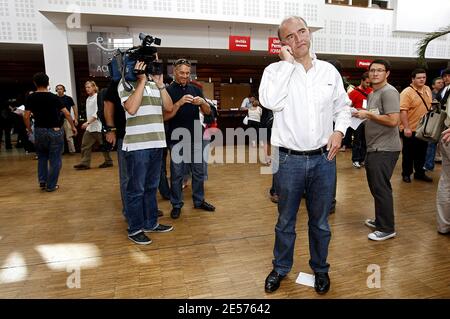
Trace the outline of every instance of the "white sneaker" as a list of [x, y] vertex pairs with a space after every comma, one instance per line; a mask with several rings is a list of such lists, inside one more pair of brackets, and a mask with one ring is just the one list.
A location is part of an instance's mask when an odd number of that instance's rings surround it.
[[361, 168], [361, 166], [359, 162], [353, 162], [353, 167], [357, 168]]
[[385, 232], [378, 231], [374, 231], [374, 232], [369, 234], [368, 237], [368, 239], [376, 241], [381, 241], [386, 240], [390, 238], [392, 238], [396, 236], [396, 232], [389, 233]]

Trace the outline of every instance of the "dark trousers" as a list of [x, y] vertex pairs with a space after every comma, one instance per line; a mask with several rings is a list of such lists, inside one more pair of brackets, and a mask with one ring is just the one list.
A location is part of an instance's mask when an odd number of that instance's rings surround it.
[[352, 147], [352, 137], [353, 129], [349, 127], [346, 132], [342, 141], [342, 146], [345, 146], [349, 148]]
[[384, 232], [395, 232], [394, 208], [391, 183], [389, 183], [399, 156], [399, 152], [368, 152], [366, 158], [365, 165], [368, 184], [375, 203], [375, 221], [377, 230]]
[[192, 171], [192, 197], [195, 208], [199, 206], [204, 202], [204, 176], [203, 155], [202, 151], [203, 147], [202, 143], [195, 143], [193, 144], [180, 142], [170, 146], [171, 157], [170, 170], [171, 174], [170, 179], [170, 199], [171, 203], [174, 208], [182, 208], [184, 204], [183, 199], [182, 187], [183, 179], [186, 171]]
[[164, 199], [170, 199], [170, 188], [167, 177], [167, 173], [166, 162], [168, 153], [168, 149], [167, 147], [163, 149], [163, 150], [160, 179], [158, 190], [159, 188], [159, 192]]
[[353, 135], [354, 137], [353, 141], [352, 154], [352, 162], [363, 162], [365, 158], [366, 152], [365, 130], [365, 126], [362, 122], [357, 129], [353, 131]]
[[0, 144], [1, 146], [3, 135], [3, 130], [5, 133], [5, 147], [8, 149], [12, 148], [11, 139], [11, 126], [8, 124], [0, 124]]
[[425, 163], [426, 154], [428, 146], [428, 143], [419, 139], [415, 137], [415, 131], [411, 137], [405, 137], [403, 132], [400, 133], [401, 137], [403, 141], [403, 145], [402, 154], [403, 155], [402, 162], [402, 176], [410, 176], [413, 172], [414, 168], [414, 176], [421, 177], [419, 176], [424, 176], [425, 172], [423, 168]]

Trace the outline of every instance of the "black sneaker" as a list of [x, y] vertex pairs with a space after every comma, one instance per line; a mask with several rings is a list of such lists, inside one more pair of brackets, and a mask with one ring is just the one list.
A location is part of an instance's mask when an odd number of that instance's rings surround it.
[[137, 244], [142, 245], [147, 245], [152, 243], [151, 239], [146, 236], [144, 232], [140, 232], [134, 235], [128, 235], [128, 237], [129, 239]]
[[41, 182], [40, 181], [39, 186], [41, 190], [45, 190], [46, 188], [46, 183], [45, 182]]
[[155, 228], [153, 229], [147, 229], [149, 230], [144, 229], [144, 232], [155, 232], [160, 233], [169, 232], [173, 230], [173, 226], [160, 224]]

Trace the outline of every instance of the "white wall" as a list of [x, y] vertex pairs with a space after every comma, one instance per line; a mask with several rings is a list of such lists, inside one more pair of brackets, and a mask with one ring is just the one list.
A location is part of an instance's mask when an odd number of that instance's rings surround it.
[[426, 1], [420, 0], [397, 0], [395, 6], [395, 24], [394, 29], [397, 31], [424, 32], [433, 32], [450, 25], [450, 0], [430, 0]]
[[[331, 53], [368, 56], [411, 57], [416, 57], [417, 42], [426, 35], [425, 33], [413, 32], [409, 29], [408, 32], [397, 32], [394, 22], [397, 12], [394, 10], [385, 10], [370, 8], [344, 7], [345, 6], [326, 5], [323, 14], [323, 20], [324, 28], [314, 34], [314, 46], [317, 52], [322, 53]], [[450, 59], [450, 36], [444, 36], [431, 42], [426, 53], [426, 58], [439, 58]], [[424, 17], [423, 20], [432, 20], [432, 18]], [[429, 0], [427, 3], [432, 2], [441, 0]], [[445, 1], [450, 4], [450, 0]]]
[[[80, 28], [67, 28], [66, 34], [69, 44], [86, 44], [86, 32], [101, 25], [107, 29], [116, 26], [131, 32], [135, 39], [141, 30], [164, 39], [163, 47], [187, 47], [227, 49], [229, 34], [252, 35], [252, 50], [267, 51], [267, 37], [275, 35], [277, 26], [283, 17], [294, 14], [303, 15], [311, 26], [323, 29], [314, 35], [314, 46], [317, 52], [327, 54], [335, 54], [407, 57], [415, 57], [417, 44], [425, 32], [449, 25], [450, 9], [450, 0], [429, 0], [425, 3], [419, 0], [400, 0], [392, 1], [395, 10], [386, 10], [329, 5], [320, 0], [129, 0], [0, 0], [0, 42], [15, 43], [42, 43], [49, 40], [43, 38], [39, 9], [56, 24], [62, 23], [61, 18], [66, 19], [68, 15], [77, 16], [81, 22]], [[439, 58], [450, 59], [450, 35], [431, 42], [427, 51], [427, 58]]]

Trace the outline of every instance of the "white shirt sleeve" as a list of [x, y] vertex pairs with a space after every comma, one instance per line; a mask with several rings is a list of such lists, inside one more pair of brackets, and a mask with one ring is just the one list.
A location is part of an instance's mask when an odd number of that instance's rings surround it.
[[264, 71], [259, 90], [260, 101], [263, 106], [273, 111], [278, 112], [283, 110], [287, 103], [288, 89], [288, 84], [295, 67], [293, 64], [285, 61], [281, 61], [276, 63], [269, 65]]

